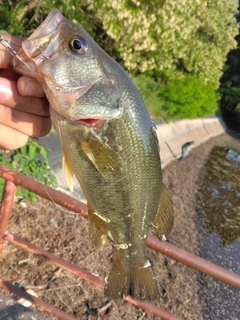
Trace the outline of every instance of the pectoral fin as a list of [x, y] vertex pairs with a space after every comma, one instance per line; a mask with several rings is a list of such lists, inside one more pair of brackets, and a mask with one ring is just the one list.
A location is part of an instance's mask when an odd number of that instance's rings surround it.
[[91, 208], [88, 209], [89, 229], [89, 236], [93, 244], [96, 248], [98, 248], [102, 249], [106, 241], [108, 230], [107, 225], [106, 227], [106, 222], [97, 215], [94, 212]]
[[80, 144], [82, 149], [85, 153], [89, 159], [94, 165], [99, 173], [106, 179], [117, 178], [126, 175], [126, 165], [120, 156], [113, 150], [109, 146], [99, 139], [94, 137], [88, 142], [81, 142]]
[[66, 153], [64, 149], [62, 149], [62, 163], [63, 169], [67, 182], [68, 186], [71, 191], [73, 191], [73, 170], [67, 154]]
[[151, 223], [153, 227], [153, 232], [157, 235], [160, 240], [162, 240], [171, 232], [173, 225], [174, 217], [172, 203], [164, 184], [162, 184], [161, 191], [160, 201], [157, 215], [156, 216]]

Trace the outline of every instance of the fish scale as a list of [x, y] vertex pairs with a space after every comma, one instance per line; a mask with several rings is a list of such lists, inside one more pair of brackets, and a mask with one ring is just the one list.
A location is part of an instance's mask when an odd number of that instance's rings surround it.
[[173, 223], [173, 212], [171, 202], [162, 180], [161, 165], [158, 142], [155, 127], [134, 85], [124, 70], [96, 44], [83, 28], [63, 17], [58, 9], [53, 9], [45, 20], [22, 45], [17, 55], [13, 59], [12, 65], [17, 72], [36, 78], [40, 83], [50, 103], [50, 113], [61, 142], [63, 155], [63, 168], [71, 189], [73, 174], [77, 178], [87, 200], [89, 219], [89, 237], [97, 248], [103, 248], [109, 230], [114, 241], [115, 257], [107, 281], [105, 292], [110, 298], [120, 298], [128, 295], [140, 300], [152, 300], [158, 297], [158, 289], [146, 253], [146, 241], [148, 229], [151, 224], [156, 235], [162, 240], [171, 230]]

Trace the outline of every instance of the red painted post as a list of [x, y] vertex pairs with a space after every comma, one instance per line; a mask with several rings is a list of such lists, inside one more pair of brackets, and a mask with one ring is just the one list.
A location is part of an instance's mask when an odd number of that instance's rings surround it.
[[13, 178], [9, 175], [5, 174], [3, 178], [5, 179], [5, 182], [3, 195], [0, 210], [0, 262], [2, 258], [3, 245], [4, 241], [3, 234], [7, 231], [8, 227], [9, 220], [11, 216], [12, 206], [13, 206], [14, 198], [16, 191], [16, 186], [13, 181]]

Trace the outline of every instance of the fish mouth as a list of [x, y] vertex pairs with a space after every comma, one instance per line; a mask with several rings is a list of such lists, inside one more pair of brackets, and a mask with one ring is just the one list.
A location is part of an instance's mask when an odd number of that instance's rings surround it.
[[85, 118], [79, 119], [73, 119], [64, 117], [64, 118], [73, 123], [76, 125], [82, 125], [91, 127], [95, 125], [101, 121], [104, 121], [101, 119], [93, 118], [89, 118], [83, 119]]
[[97, 118], [80, 118], [78, 119], [70, 117], [65, 114], [61, 114], [54, 109], [58, 114], [58, 116], [62, 117], [62, 119], [64, 119], [77, 125], [82, 125], [93, 126], [101, 121], [105, 121], [103, 119]]
[[[39, 61], [34, 63], [38, 64], [41, 61], [47, 58], [47, 60], [56, 49], [58, 44], [57, 42], [59, 25], [61, 24], [63, 20], [67, 19], [62, 15], [60, 11], [56, 9], [52, 9], [46, 18], [38, 28], [22, 43], [22, 47], [24, 52], [28, 57], [36, 59], [38, 56]], [[49, 42], [51, 44], [49, 47]]]
[[80, 123], [82, 122], [89, 125], [93, 125], [100, 121], [100, 119], [88, 118], [86, 119], [80, 119], [74, 122]]
[[54, 8], [55, 9], [52, 9], [46, 18], [42, 23], [28, 38], [30, 40], [34, 39], [39, 36], [42, 38], [45, 36], [47, 36], [51, 33], [58, 29], [59, 24], [64, 20], [66, 20], [66, 19], [61, 13], [58, 9]]
[[[37, 78], [37, 67], [41, 62], [50, 57], [52, 53], [56, 50], [57, 44], [58, 34], [57, 36], [59, 26], [66, 18], [62, 15], [60, 11], [56, 9], [52, 9], [46, 18], [42, 23], [27, 39], [22, 42], [21, 48], [18, 53], [18, 55], [13, 58], [12, 63], [13, 68], [18, 72], [22, 74]], [[48, 46], [49, 42], [51, 42], [51, 46]]]

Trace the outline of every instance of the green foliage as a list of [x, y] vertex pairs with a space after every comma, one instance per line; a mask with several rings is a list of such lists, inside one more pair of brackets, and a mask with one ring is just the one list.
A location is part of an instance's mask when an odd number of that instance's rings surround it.
[[119, 53], [124, 62], [124, 66], [132, 73], [147, 72], [151, 71], [157, 77], [165, 70], [178, 71], [184, 75], [186, 73], [202, 79], [206, 82], [213, 83], [217, 86], [226, 55], [230, 48], [234, 48], [234, 37], [238, 31], [235, 15], [237, 10], [237, 2], [221, 0], [184, 0], [180, 1], [164, 0], [159, 1], [155, 0], [148, 1], [142, 0], [87, 0], [91, 7], [102, 21], [103, 27], [107, 34], [116, 41]]
[[212, 84], [207, 84], [202, 80], [196, 78], [192, 76], [186, 76], [182, 79], [173, 79], [168, 81], [167, 85], [160, 88], [160, 93], [165, 100], [164, 109], [168, 110], [169, 119], [176, 118], [181, 119], [186, 118], [190, 118], [203, 117], [210, 114], [214, 113], [217, 107], [218, 96], [214, 89], [216, 85]]
[[207, 84], [202, 80], [189, 75], [181, 78], [178, 78], [169, 73], [169, 80], [164, 84], [160, 84], [155, 81], [149, 76], [144, 73], [132, 78], [151, 116], [155, 118], [164, 118], [165, 120], [189, 118], [203, 117], [207, 115], [212, 114], [216, 111], [219, 97], [218, 93], [215, 90], [215, 84]]
[[[47, 151], [35, 141], [33, 139], [29, 138], [28, 144], [20, 148], [15, 151], [8, 158], [8, 154], [4, 153], [0, 153], [0, 163], [10, 168], [33, 178], [49, 186], [56, 185], [56, 181], [55, 177], [52, 173], [47, 161], [46, 162], [47, 155]], [[32, 202], [36, 201], [37, 195], [24, 188], [18, 187], [17, 190], [17, 194], [16, 194], [19, 199], [24, 198]], [[0, 178], [0, 194], [2, 195], [4, 184], [4, 179]], [[42, 162], [41, 158], [44, 159]]]
[[[219, 91], [221, 96], [220, 107], [222, 109], [229, 109], [233, 110], [240, 102], [240, 77], [239, 73], [240, 63], [240, 52], [239, 48], [232, 50], [227, 55], [226, 67], [221, 78], [220, 79], [220, 86]], [[238, 36], [237, 35], [236, 39], [238, 42], [238, 47], [239, 45], [240, 41], [240, 37]]]
[[224, 96], [225, 104], [229, 107], [231, 108], [231, 106], [234, 107], [239, 103], [240, 103], [240, 87], [228, 86], [230, 87], [222, 87], [219, 89], [219, 93], [220, 93], [223, 98]]
[[66, 18], [71, 20], [81, 25], [90, 35], [96, 39], [99, 44], [103, 47], [103, 49], [116, 58], [117, 53], [113, 45], [114, 40], [107, 36], [106, 32], [102, 28], [102, 21], [97, 17], [95, 12], [89, 9], [89, 6], [86, 0], [82, 0], [81, 2], [73, 0], [54, 0], [50, 1], [44, 0], [39, 1], [35, 0], [31, 1], [27, 0], [18, 0], [13, 2], [11, 1], [3, 0], [3, 6], [0, 6], [0, 29], [7, 30], [8, 33], [15, 35], [19, 35], [27, 37], [39, 26], [53, 8], [58, 8]]
[[25, 33], [24, 28], [24, 21], [21, 22], [18, 18], [16, 13], [13, 11], [11, 9], [9, 5], [9, 1], [3, 0], [3, 5], [0, 6], [0, 29], [6, 30], [9, 32], [13, 32], [15, 31], [17, 35], [22, 35]]
[[86, 8], [86, 4], [83, 0], [79, 5], [77, 1], [67, 0], [58, 0], [48, 1], [44, 0], [40, 1], [36, 1], [20, 0], [12, 2], [13, 1], [2, 0], [3, 4], [0, 8], [0, 29], [6, 30], [10, 33], [16, 35], [21, 35], [26, 36], [30, 35], [35, 28], [39, 26], [46, 17], [50, 10], [55, 7], [59, 9], [66, 17], [80, 24], [85, 28], [91, 33], [93, 30], [93, 24], [90, 22], [93, 17], [89, 14], [87, 16], [82, 8]]
[[[229, 52], [227, 56], [226, 65], [223, 72], [222, 76], [220, 79], [220, 85], [219, 92], [221, 97], [219, 105], [222, 117], [228, 127], [229, 128], [238, 132], [240, 132], [240, 76], [239, 72], [240, 64], [240, 52], [239, 48], [240, 42], [240, 34], [234, 38], [237, 42], [237, 48]], [[240, 16], [238, 13], [238, 20]]]

